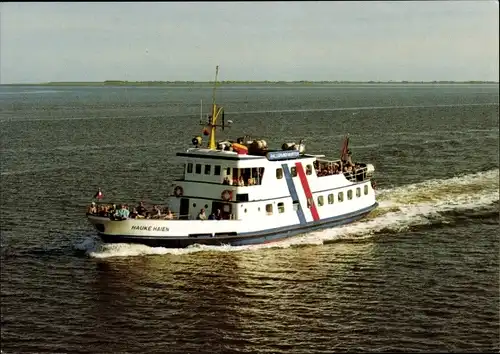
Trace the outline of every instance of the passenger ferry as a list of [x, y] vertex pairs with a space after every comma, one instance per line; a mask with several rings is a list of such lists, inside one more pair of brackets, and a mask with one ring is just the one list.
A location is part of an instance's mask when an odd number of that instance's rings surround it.
[[350, 223], [364, 217], [378, 206], [371, 178], [374, 172], [374, 165], [366, 163], [353, 163], [348, 145], [349, 137], [344, 138], [339, 159], [329, 161], [325, 156], [306, 153], [304, 143], [285, 143], [278, 149], [270, 149], [265, 140], [242, 137], [232, 140], [216, 141], [216, 131], [219, 127], [223, 129], [233, 122], [225, 121], [224, 108], [214, 103], [218, 71], [218, 66], [216, 72], [211, 114], [204, 125], [204, 134], [209, 136], [207, 144], [203, 146], [202, 136], [192, 138], [193, 147], [177, 154], [184, 167], [183, 176], [172, 183], [170, 195], [166, 201], [172, 213], [167, 216], [118, 218], [89, 211], [86, 216], [104, 242], [115, 243], [138, 243], [153, 246], [180, 248], [195, 244], [216, 245], [242, 245], [267, 243], [300, 234]]

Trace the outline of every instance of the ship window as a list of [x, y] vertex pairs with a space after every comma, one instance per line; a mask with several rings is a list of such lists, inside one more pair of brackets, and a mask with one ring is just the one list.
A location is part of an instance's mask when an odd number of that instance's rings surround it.
[[356, 189], [356, 197], [360, 197], [361, 195], [361, 189], [362, 188], [358, 187]]
[[282, 179], [283, 177], [283, 172], [282, 168], [277, 168], [276, 171], [276, 178], [278, 179]]
[[328, 197], [328, 204], [334, 204], [334, 194], [332, 193], [333, 194], [329, 194]]
[[300, 206], [299, 203], [295, 202], [293, 204], [293, 209], [294, 211], [298, 211]]
[[353, 196], [353, 194], [352, 190], [348, 190], [347, 192], [347, 196], [349, 200], [351, 200]]
[[221, 166], [219, 165], [215, 165], [214, 168], [214, 175], [220, 175], [221, 173]]
[[192, 163], [188, 163], [187, 165], [186, 172], [191, 174], [193, 171], [193, 165]]
[[249, 201], [249, 199], [248, 194], [236, 194], [236, 201], [239, 202], [245, 202]]
[[266, 207], [266, 212], [269, 216], [270, 215], [273, 213], [273, 208], [272, 204], [267, 204]]
[[195, 170], [196, 174], [201, 174], [201, 164], [196, 164]]
[[296, 177], [297, 176], [297, 172], [296, 167], [291, 167], [291, 175], [292, 177]]
[[324, 204], [324, 197], [322, 196], [318, 196], [317, 201], [318, 199], [318, 206], [323, 206]]
[[311, 207], [313, 204], [313, 198], [307, 198], [307, 207], [310, 208], [311, 208]]
[[343, 192], [339, 192], [338, 195], [338, 200], [339, 202], [343, 202], [344, 198], [344, 196]]
[[226, 169], [226, 176], [231, 176], [231, 169], [232, 168], [228, 167]]
[[306, 168], [306, 173], [307, 175], [311, 175], [312, 173], [312, 165], [307, 165]]
[[281, 202], [277, 204], [277, 206], [279, 213], [284, 213], [285, 209], [284, 204], [285, 203]]
[[368, 185], [365, 185], [364, 188], [364, 194], [367, 195], [369, 190], [368, 187]]
[[211, 165], [205, 165], [205, 173], [206, 175], [210, 175], [211, 169]]

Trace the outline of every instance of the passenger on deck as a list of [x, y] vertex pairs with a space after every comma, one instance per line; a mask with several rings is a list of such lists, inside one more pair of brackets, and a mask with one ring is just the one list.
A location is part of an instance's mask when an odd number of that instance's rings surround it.
[[226, 176], [223, 181], [223, 184], [226, 185], [232, 185], [232, 183], [230, 179], [228, 179], [230, 178]]
[[348, 165], [349, 166], [346, 166], [344, 171], [346, 178], [350, 180], [351, 179], [354, 177], [353, 174], [353, 170], [352, 166]]
[[138, 217], [138, 213], [136, 208], [134, 207], [131, 213], [129, 214], [129, 218], [134, 219]]
[[98, 208], [98, 212], [97, 212], [99, 216], [106, 216], [105, 213], [106, 215], [105, 206], [103, 205], [99, 205]]
[[215, 215], [215, 220], [221, 220], [222, 218], [221, 210], [219, 209], [217, 209]]
[[120, 209], [119, 209], [115, 212], [114, 216], [116, 220], [124, 220], [128, 218], [130, 213], [126, 205], [122, 204], [121, 203]]
[[200, 211], [200, 212], [197, 217], [198, 220], [207, 220], [207, 217], [205, 213], [205, 209], [203, 207]]
[[174, 218], [174, 216], [172, 212], [169, 208], [166, 208], [164, 219], [171, 220], [175, 219]]
[[352, 155], [351, 150], [348, 150], [348, 154], [347, 163], [349, 166], [354, 166], [353, 162], [352, 161]]
[[144, 202], [142, 201], [140, 201], [139, 205], [137, 207], [137, 211], [139, 215], [145, 217], [147, 212], [147, 210], [145, 206], [144, 207]]
[[97, 214], [97, 210], [96, 203], [94, 202], [92, 202], [90, 206], [88, 208], [87, 213], [92, 214]]
[[157, 219], [161, 218], [161, 211], [159, 206], [158, 205], [154, 205], [153, 208], [153, 210], [151, 214], [151, 218], [156, 219]]
[[245, 182], [244, 181], [243, 176], [240, 176], [238, 180], [238, 186], [245, 186]]
[[209, 220], [215, 220], [215, 215], [213, 211], [209, 216], [208, 219]]

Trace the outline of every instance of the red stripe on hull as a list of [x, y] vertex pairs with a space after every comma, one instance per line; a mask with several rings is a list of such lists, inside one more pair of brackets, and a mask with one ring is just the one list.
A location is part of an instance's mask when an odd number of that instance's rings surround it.
[[309, 184], [302, 165], [301, 162], [295, 162], [297, 173], [300, 179], [303, 188], [305, 193], [306, 198], [311, 200], [310, 207], [311, 213], [314, 221], [318, 221], [320, 219], [319, 216], [310, 188]]

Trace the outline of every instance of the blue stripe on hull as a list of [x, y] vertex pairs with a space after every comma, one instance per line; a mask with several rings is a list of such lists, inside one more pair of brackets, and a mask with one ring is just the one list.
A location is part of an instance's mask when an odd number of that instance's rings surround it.
[[177, 238], [167, 237], [130, 236], [124, 235], [114, 235], [98, 234], [104, 242], [115, 243], [136, 243], [143, 244], [154, 247], [184, 248], [193, 244], [216, 245], [220, 245], [227, 244], [235, 246], [268, 243], [300, 234], [309, 232], [333, 227], [351, 223], [365, 216], [371, 211], [377, 207], [379, 203], [375, 203], [371, 206], [363, 209], [356, 212], [345, 214], [341, 216], [310, 222], [305, 225], [296, 225], [240, 234], [233, 237], [217, 238], [219, 237], [181, 237]]
[[[287, 185], [291, 196], [294, 203], [298, 203], [299, 201], [298, 194], [295, 187], [290, 171], [287, 164], [282, 164], [282, 167]], [[300, 202], [297, 206], [297, 214], [301, 225], [305, 225], [307, 222], [304, 213], [300, 204]]]

